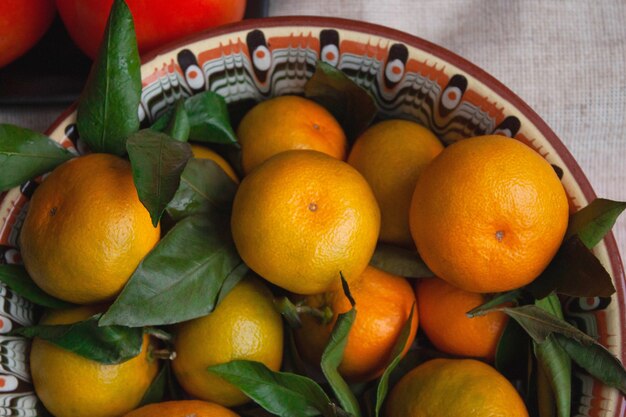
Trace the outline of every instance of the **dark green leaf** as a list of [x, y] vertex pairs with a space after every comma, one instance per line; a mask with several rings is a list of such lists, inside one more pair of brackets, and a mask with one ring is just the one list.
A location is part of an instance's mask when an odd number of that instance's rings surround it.
[[[392, 387], [396, 384], [407, 374], [421, 364], [427, 361], [438, 358], [444, 358], [451, 359], [455, 357], [439, 351], [423, 346], [424, 343], [418, 340], [406, 353], [390, 373], [388, 378], [387, 385]], [[375, 417], [378, 400], [378, 396], [379, 386], [370, 384], [363, 394], [360, 398], [365, 417]], [[421, 337], [426, 338], [418, 333], [417, 340]], [[381, 406], [384, 403], [380, 402]]]
[[566, 234], [566, 239], [576, 234], [587, 248], [592, 248], [599, 243], [602, 239], [611, 229], [615, 223], [618, 217], [626, 208], [626, 202], [613, 201], [605, 199], [597, 198], [587, 206], [578, 211], [571, 216]]
[[[536, 388], [536, 404], [527, 404], [529, 405], [528, 409], [529, 415], [538, 415], [538, 417], [556, 417], [556, 405], [551, 385], [546, 374], [545, 373], [542, 366], [537, 366], [535, 377], [536, 380], [534, 385]], [[529, 398], [525, 401], [533, 400]]]
[[223, 284], [233, 275], [242, 274], [241, 261], [234, 246], [228, 225], [228, 219], [191, 216], [180, 221], [173, 228], [142, 261], [117, 299], [101, 319], [101, 325], [118, 324], [135, 327], [141, 326], [171, 324], [206, 315], [214, 309]]
[[263, 364], [256, 362], [241, 360], [237, 360], [227, 363], [208, 367], [209, 371], [221, 377], [237, 387], [253, 400], [269, 412], [282, 417], [303, 416], [316, 416], [320, 414], [326, 417], [330, 417], [335, 415], [330, 399], [318, 384], [306, 377], [294, 374], [272, 371]]
[[510, 308], [504, 307], [496, 309], [503, 311], [518, 322], [522, 326], [532, 339], [538, 343], [544, 342], [550, 334], [557, 333], [587, 344], [595, 343], [594, 339], [570, 324], [539, 307], [534, 305], [525, 305], [523, 306]]
[[177, 103], [171, 116], [169, 122], [164, 131], [164, 133], [176, 140], [183, 142], [188, 140], [190, 132], [190, 125], [189, 118], [185, 109], [183, 100], [179, 100]]
[[166, 207], [174, 196], [180, 184], [181, 176], [187, 162], [192, 156], [190, 145], [186, 143], [177, 141], [164, 134], [146, 128], [130, 136], [127, 142], [127, 148], [132, 168], [133, 177], [139, 198], [150, 214], [154, 226], [156, 227]]
[[189, 398], [188, 396], [179, 383], [175, 377], [173, 372], [171, 366], [167, 366], [167, 370], [168, 374], [167, 376], [166, 393], [166, 397], [170, 400], [185, 400]]
[[138, 406], [139, 407], [146, 405], [163, 401], [166, 391], [167, 382], [169, 371], [168, 369], [169, 365], [169, 361], [165, 361], [159, 372], [150, 385], [144, 394], [141, 401]]
[[65, 308], [69, 308], [75, 305], [58, 299], [48, 294], [39, 288], [32, 280], [23, 266], [19, 265], [6, 265], [2, 264], [0, 267], [0, 281], [4, 283], [16, 293], [35, 304], [45, 307], [54, 309]]
[[60, 145], [46, 136], [31, 130], [8, 124], [0, 124], [0, 173], [0, 192], [19, 185], [32, 178], [53, 170], [58, 165], [71, 159], [75, 156]]
[[310, 368], [301, 356], [296, 343], [293, 329], [289, 326], [286, 326], [284, 334], [284, 351], [282, 367], [283, 371], [294, 373], [305, 376], [309, 376], [309, 370]]
[[554, 337], [558, 343], [567, 353], [571, 359], [593, 376], [605, 384], [616, 388], [626, 395], [626, 371], [620, 361], [604, 347], [598, 343], [590, 344], [585, 344], [558, 334], [553, 334]]
[[354, 308], [354, 302], [351, 309], [347, 312], [339, 315], [335, 324], [329, 341], [323, 353], [321, 360], [321, 369], [344, 410], [355, 416], [360, 416], [360, 412], [357, 400], [351, 391], [349, 386], [339, 373], [338, 368], [343, 358], [343, 354], [347, 343], [350, 330], [356, 318], [356, 311]]
[[188, 98], [185, 102], [185, 109], [189, 117], [190, 129], [189, 139], [197, 142], [230, 144], [238, 146], [237, 138], [230, 124], [227, 105], [223, 97], [216, 93], [207, 91]]
[[[593, 338], [561, 319], [537, 306], [527, 305], [522, 307], [512, 308], [500, 308], [517, 321], [537, 343], [541, 344], [553, 336], [551, 340], [556, 340], [572, 359], [594, 376], [601, 380], [608, 379], [605, 383], [614, 386], [623, 391], [625, 387], [626, 373], [621, 363], [608, 351]], [[545, 307], [547, 301], [551, 304], [550, 308], [554, 308], [558, 301], [553, 295], [552, 300], [544, 301], [538, 301]]]
[[229, 212], [238, 186], [213, 160], [191, 158], [180, 177], [180, 185], [174, 196], [167, 206], [168, 213], [175, 221], [194, 214], [209, 214], [215, 212]]
[[[542, 369], [550, 384], [555, 401], [557, 413], [558, 417], [569, 417], [571, 412], [571, 377], [572, 375], [570, 358], [555, 339], [556, 333], [548, 335], [545, 341], [539, 343], [533, 340], [533, 348], [535, 356], [538, 360], [538, 364]], [[535, 305], [549, 314], [563, 321], [563, 315], [559, 299], [553, 294], [543, 299], [535, 301]]]
[[375, 416], [378, 417], [383, 404], [388, 392], [389, 384], [389, 379], [392, 373], [398, 365], [403, 357], [403, 353], [410, 336], [414, 318], [415, 304], [413, 304], [409, 317], [404, 325], [391, 353], [391, 361], [384, 371], [378, 383], [376, 397]]
[[11, 333], [30, 338], [38, 337], [91, 360], [106, 364], [117, 364], [128, 360], [138, 355], [141, 351], [143, 339], [143, 330], [139, 328], [132, 328], [121, 326], [97, 326], [102, 314], [97, 314], [86, 320], [72, 324], [62, 325], [40, 325], [18, 328]]
[[341, 125], [349, 140], [354, 140], [370, 125], [377, 111], [375, 102], [371, 95], [342, 72], [329, 64], [318, 61], [315, 73], [305, 85], [305, 96], [317, 102], [328, 110], [337, 120]]
[[481, 316], [488, 313], [493, 309], [501, 305], [506, 303], [517, 302], [523, 295], [523, 291], [519, 289], [497, 294], [488, 301], [481, 305], [473, 309], [465, 314], [470, 318]]
[[421, 259], [416, 251], [407, 249], [384, 243], [379, 243], [370, 261], [371, 265], [392, 274], [410, 278], [422, 278], [435, 276]]
[[339, 272], [339, 273], [343, 292], [353, 308], [354, 308], [355, 304], [356, 304], [354, 299], [352, 295], [348, 284], [347, 281], [344, 276], [342, 271]]
[[[571, 362], [569, 357], [554, 339], [555, 334], [548, 337], [543, 343], [532, 342], [534, 354], [537, 359], [538, 370], [536, 374], [537, 399], [540, 415], [556, 415], [560, 417], [570, 417], [571, 403]], [[540, 381], [539, 378], [545, 378], [545, 381]], [[542, 385], [547, 382], [547, 387]]]
[[268, 412], [261, 407], [254, 403], [249, 403], [249, 404], [239, 407], [234, 410], [241, 417], [273, 417], [274, 415]]
[[215, 305], [219, 305], [221, 302], [236, 285], [248, 274], [250, 270], [245, 263], [242, 262], [238, 265], [227, 275], [222, 284], [217, 297]]
[[526, 287], [537, 299], [544, 298], [553, 292], [578, 297], [610, 297], [615, 291], [610, 275], [591, 251], [581, 241], [577, 236], [573, 236], [564, 242], [552, 261], [543, 273], [534, 281]]
[[[153, 122], [150, 128], [155, 131], [164, 133], [171, 121], [174, 116], [174, 109], [169, 108]], [[184, 102], [185, 99], [180, 99]], [[188, 114], [187, 117], [188, 119]]]
[[104, 36], [97, 56], [94, 62], [79, 101], [77, 112], [77, 125], [80, 136], [93, 151], [124, 155], [126, 151], [126, 138], [138, 130], [140, 124], [138, 112], [142, 87], [140, 69], [140, 63], [132, 15], [124, 0], [115, 0], [112, 7]]
[[494, 365], [499, 372], [509, 379], [525, 379], [528, 373], [528, 358], [530, 346], [531, 346], [529, 337], [520, 325], [515, 320], [508, 320], [497, 346]]

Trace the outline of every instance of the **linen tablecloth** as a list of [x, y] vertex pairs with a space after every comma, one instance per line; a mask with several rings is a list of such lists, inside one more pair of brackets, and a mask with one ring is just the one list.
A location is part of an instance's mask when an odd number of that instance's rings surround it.
[[[583, 169], [598, 196], [626, 202], [626, 131], [626, 5], [625, 0], [569, 0], [565, 1], [533, 0], [320, 0], [309, 1], [270, 0], [270, 15], [319, 15], [341, 17], [377, 23], [407, 32], [438, 44], [464, 57], [490, 73], [516, 93], [534, 109], [558, 135]], [[45, 107], [0, 107], [0, 123], [9, 122], [43, 131], [63, 109], [57, 106]], [[614, 230], [622, 256], [626, 256], [626, 213], [618, 222]]]

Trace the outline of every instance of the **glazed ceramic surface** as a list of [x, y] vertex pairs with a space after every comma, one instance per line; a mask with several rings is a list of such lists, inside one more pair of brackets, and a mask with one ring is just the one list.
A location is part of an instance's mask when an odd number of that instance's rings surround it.
[[[526, 143], [563, 171], [563, 179], [572, 211], [583, 207], [595, 198], [589, 183], [572, 157], [555, 135], [533, 111], [503, 85], [475, 66], [441, 47], [403, 33], [373, 25], [336, 19], [304, 17], [300, 18], [278, 18], [244, 22], [212, 31], [146, 58], [142, 67], [143, 89], [139, 115], [144, 125], [148, 125], [179, 99], [206, 90], [218, 92], [233, 106], [245, 106], [277, 95], [301, 94], [305, 83], [314, 72], [316, 61], [320, 59], [340, 69], [372, 94], [382, 115], [412, 119], [430, 128], [447, 144], [472, 136], [495, 133], [508, 136]], [[624, 296], [624, 272], [613, 236], [609, 235], [594, 251], [613, 277], [618, 293], [611, 298], [570, 299], [564, 306], [568, 320], [597, 339], [624, 362], [626, 355]], [[36, 416], [37, 399], [33, 393], [28, 370], [27, 341], [16, 337], [0, 336], [0, 416]], [[0, 195], [0, 263], [20, 263], [18, 236], [28, 205], [28, 200], [42, 179], [38, 178]], [[624, 398], [615, 390], [604, 386], [580, 372], [575, 371], [573, 385], [573, 415], [598, 417], [621, 416], [626, 410]], [[35, 312], [31, 304], [0, 284], [0, 333], [5, 334], [15, 327], [34, 323]], [[69, 109], [47, 133], [70, 150], [83, 153], [83, 144], [77, 134], [74, 109]]]

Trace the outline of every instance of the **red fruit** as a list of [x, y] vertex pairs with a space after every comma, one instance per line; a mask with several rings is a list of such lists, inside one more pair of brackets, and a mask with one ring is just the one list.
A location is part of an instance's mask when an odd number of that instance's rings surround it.
[[2, 0], [0, 3], [0, 67], [4, 66], [28, 51], [43, 35], [49, 27], [55, 15], [54, 0]]
[[[187, 0], [183, 1], [161, 0], [126, 0], [134, 19], [140, 53], [144, 53], [161, 45], [187, 35], [223, 24], [241, 20], [245, 10], [246, 0]], [[90, 57], [95, 57], [102, 37], [113, 0], [56, 0], [57, 7], [64, 23], [75, 43]]]

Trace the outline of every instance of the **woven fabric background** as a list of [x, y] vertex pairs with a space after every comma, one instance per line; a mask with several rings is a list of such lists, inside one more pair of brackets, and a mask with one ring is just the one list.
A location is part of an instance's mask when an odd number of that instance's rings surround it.
[[[312, 1], [270, 0], [270, 15], [320, 15], [348, 18], [382, 24], [432, 41], [466, 58], [489, 72], [521, 97], [550, 125], [573, 155], [586, 174], [598, 196], [626, 201], [626, 42], [626, 1], [622, 0], [367, 0], [318, 0]], [[0, 122], [10, 122], [43, 131], [63, 109], [58, 107], [14, 107], [0, 109]], [[614, 228], [622, 256], [626, 258], [626, 213]]]

